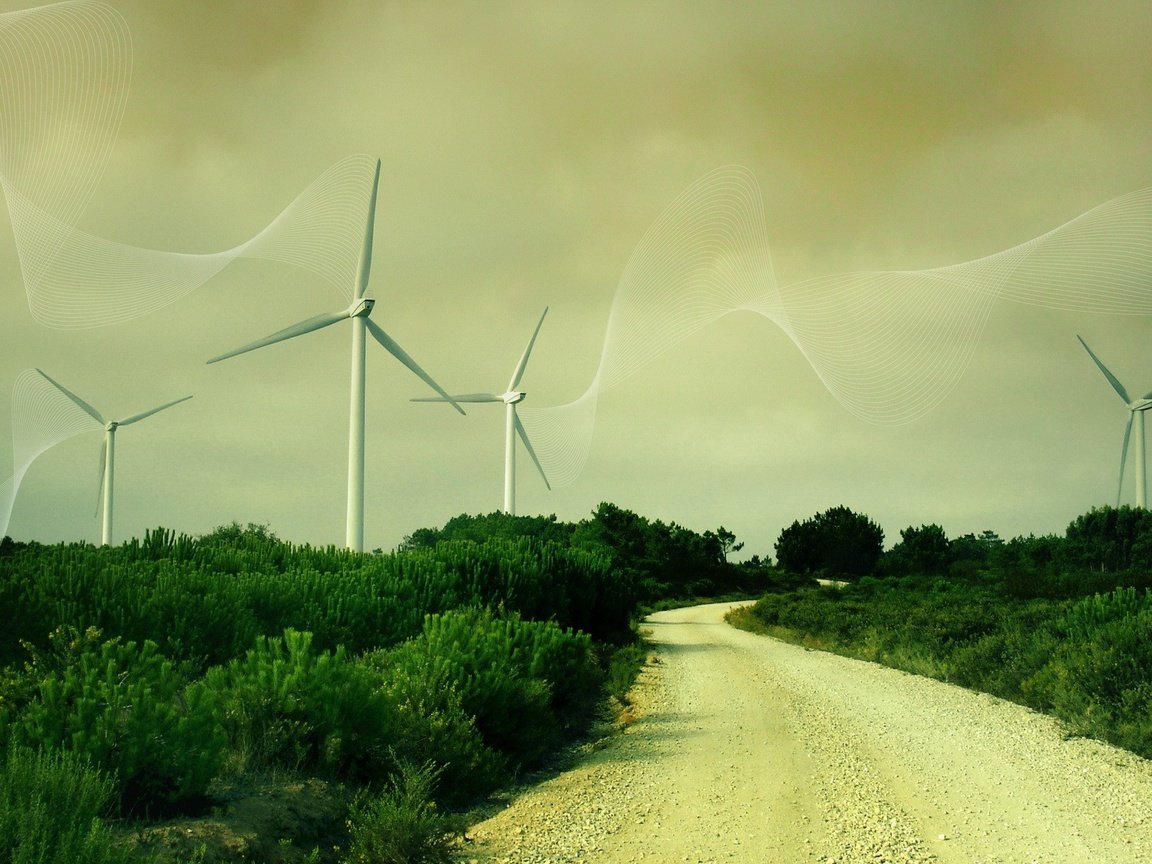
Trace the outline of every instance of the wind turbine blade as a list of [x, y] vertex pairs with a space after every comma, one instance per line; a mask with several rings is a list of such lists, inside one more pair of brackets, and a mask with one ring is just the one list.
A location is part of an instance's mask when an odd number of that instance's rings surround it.
[[97, 491], [97, 499], [94, 513], [94, 517], [99, 515], [100, 509], [103, 499], [103, 492], [104, 478], [106, 467], [107, 439], [105, 438], [102, 443], [99, 460]]
[[1077, 338], [1102, 372], [1106, 378], [1127, 405], [1131, 400], [1126, 390], [1116, 377], [1107, 368], [1087, 345], [1078, 334]]
[[1116, 508], [1119, 508], [1121, 498], [1127, 455], [1133, 423], [1134, 412], [1130, 412], [1124, 435], [1121, 456]]
[[381, 163], [379, 158], [376, 163], [375, 172], [368, 210], [365, 235], [361, 251], [355, 297], [353, 299], [354, 303], [363, 297], [367, 288], [371, 269], [374, 231], [374, 222], [377, 200]]
[[454, 397], [450, 395], [437, 383], [378, 325], [369, 318], [364, 318], [366, 327], [376, 340], [397, 359], [423, 380], [461, 414], [466, 414]]
[[106, 422], [99, 412], [86, 402], [38, 368], [35, 370], [52, 384], [79, 407], [96, 420], [102, 426], [106, 425]]
[[159, 412], [192, 398], [190, 395], [164, 404], [160, 406], [131, 416], [118, 422], [118, 426], [126, 426], [139, 421]]
[[413, 402], [446, 402], [451, 401], [469, 403], [503, 402], [502, 397], [491, 393], [472, 393], [470, 394], [453, 395], [447, 398], [443, 397], [421, 397], [409, 399]]
[[348, 310], [341, 310], [340, 312], [324, 313], [297, 323], [261, 339], [231, 351], [216, 356], [206, 361], [210, 364], [226, 359], [326, 327], [348, 318]]
[[551, 490], [551, 486], [538, 457], [528, 438], [526, 431], [518, 416], [514, 414], [514, 423], [516, 431], [521, 439], [527, 451], [537, 468], [549, 491]]
[[513, 373], [512, 377], [506, 391], [513, 391], [518, 385], [523, 375], [531, 352], [546, 315], [548, 311], [548, 307], [546, 307]]

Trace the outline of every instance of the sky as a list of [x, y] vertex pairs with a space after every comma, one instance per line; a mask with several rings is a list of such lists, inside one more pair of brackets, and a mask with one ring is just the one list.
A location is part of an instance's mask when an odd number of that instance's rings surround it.
[[[982, 257], [1027, 241], [1112, 198], [1152, 184], [1152, 10], [1144, 0], [928, 3], [890, 0], [803, 3], [377, 2], [373, 0], [165, 3], [111, 0], [132, 33], [132, 80], [124, 114], [104, 175], [78, 225], [93, 234], [133, 245], [188, 253], [225, 250], [255, 235], [332, 163], [359, 152], [382, 160], [371, 288], [377, 320], [449, 391], [502, 390], [544, 307], [550, 308], [522, 385], [530, 405], [559, 405], [580, 397], [595, 374], [613, 298], [632, 252], [660, 213], [695, 181], [722, 165], [740, 165], [758, 178], [775, 275], [784, 284], [846, 271], [937, 267]], [[1002, 301], [995, 303], [963, 376], [938, 407], [911, 423], [875, 426], [844, 409], [781, 328], [751, 312], [734, 313], [681, 342], [601, 397], [588, 461], [574, 483], [548, 491], [521, 453], [517, 511], [579, 521], [604, 501], [700, 531], [727, 526], [753, 555], [770, 556], [782, 528], [842, 504], [880, 523], [890, 546], [905, 526], [938, 523], [951, 536], [991, 529], [1004, 536], [1056, 533], [1089, 508], [1114, 503], [1126, 410], [1074, 337], [1081, 335], [1133, 393], [1152, 389], [1152, 321], [1146, 316], [1072, 313]], [[122, 416], [192, 393], [193, 400], [117, 433], [116, 540], [159, 526], [197, 535], [229, 522], [258, 523], [291, 542], [341, 545], [344, 537], [349, 365], [347, 328], [334, 327], [208, 367], [206, 359], [341, 303], [329, 287], [288, 265], [238, 260], [191, 294], [141, 319], [85, 330], [50, 330], [31, 317], [10, 225], [0, 235], [0, 474], [7, 477], [12, 386], [21, 370], [39, 366], [109, 416]], [[368, 346], [366, 548], [392, 549], [414, 530], [502, 506], [503, 416], [498, 406], [476, 405], [462, 418], [445, 406], [410, 403], [428, 390], [389, 356]], [[24, 477], [7, 532], [17, 540], [98, 541], [95, 513], [99, 432], [74, 436], [40, 456]], [[0, 0], [0, 13], [28, 7]]]

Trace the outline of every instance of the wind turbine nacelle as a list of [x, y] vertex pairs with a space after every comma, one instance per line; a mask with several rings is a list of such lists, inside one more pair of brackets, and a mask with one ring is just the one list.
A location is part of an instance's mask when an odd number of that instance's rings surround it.
[[504, 394], [501, 398], [505, 404], [516, 404], [523, 401], [526, 397], [526, 392], [519, 392], [511, 391]]
[[376, 301], [372, 298], [361, 298], [355, 305], [351, 307], [348, 314], [350, 318], [365, 317], [370, 315]]

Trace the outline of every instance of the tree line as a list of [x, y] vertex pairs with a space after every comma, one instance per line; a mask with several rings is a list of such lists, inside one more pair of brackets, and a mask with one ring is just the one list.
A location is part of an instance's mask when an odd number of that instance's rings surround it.
[[1152, 587], [1152, 511], [1125, 505], [1118, 508], [1103, 506], [1076, 517], [1062, 533], [1004, 539], [990, 529], [949, 538], [941, 525], [929, 524], [904, 528], [897, 543], [885, 551], [883, 530], [872, 519], [843, 506], [834, 507], [802, 521], [797, 520], [781, 532], [775, 546], [777, 568], [791, 573], [847, 581], [871, 577], [925, 576], [966, 580], [992, 580], [1016, 596], [1076, 597], [1109, 590], [1118, 586]]

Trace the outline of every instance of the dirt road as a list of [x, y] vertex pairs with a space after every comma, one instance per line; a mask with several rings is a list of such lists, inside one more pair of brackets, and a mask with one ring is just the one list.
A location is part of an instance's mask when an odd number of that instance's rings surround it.
[[656, 614], [647, 623], [660, 660], [645, 670], [635, 692], [640, 719], [592, 753], [578, 767], [524, 793], [505, 812], [473, 828], [462, 860], [480, 862], [625, 864], [629, 862], [746, 862], [750, 864], [924, 862], [955, 864], [1152, 864], [1152, 763], [1096, 742], [1064, 738], [1057, 723], [1013, 704], [878, 666], [811, 651], [735, 630], [723, 622], [725, 604]]

